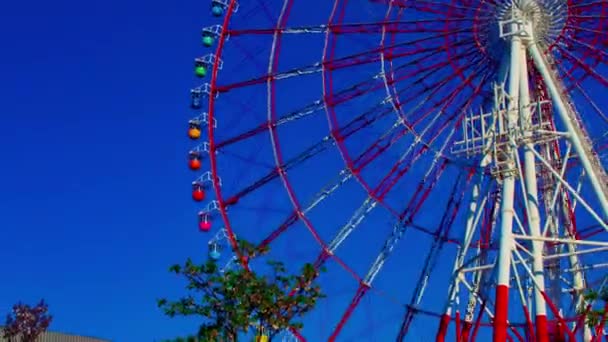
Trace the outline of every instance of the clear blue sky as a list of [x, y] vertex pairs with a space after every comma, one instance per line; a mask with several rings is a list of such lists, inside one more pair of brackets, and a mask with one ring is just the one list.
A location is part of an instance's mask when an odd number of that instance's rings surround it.
[[[191, 256], [205, 257], [208, 236], [196, 230], [196, 213], [201, 207], [191, 202], [189, 185], [195, 176], [186, 167], [186, 153], [192, 146], [185, 134], [187, 120], [194, 115], [188, 109], [188, 89], [197, 84], [192, 76], [193, 58], [204, 53], [200, 45], [200, 28], [216, 23], [209, 15], [207, 1], [123, 1], [89, 2], [62, 0], [51, 2], [5, 2], [0, 9], [0, 68], [2, 85], [0, 95], [0, 197], [2, 280], [0, 284], [0, 314], [7, 312], [18, 299], [30, 303], [46, 298], [54, 316], [52, 330], [103, 337], [122, 342], [144, 342], [196, 331], [196, 321], [167, 319], [155, 306], [156, 297], [181, 295], [183, 284], [166, 272], [169, 265]], [[356, 341], [373, 331], [378, 342], [394, 338], [404, 312], [399, 303], [407, 302], [433, 239], [416, 232], [407, 233], [408, 244], [400, 244], [374, 284], [384, 293], [365, 297], [342, 336], [344, 341]], [[240, 235], [253, 240], [264, 238], [291, 208], [279, 181], [242, 204], [233, 224]], [[309, 341], [320, 341], [337, 322], [358, 284], [334, 263], [328, 263], [329, 274], [321, 279], [330, 296], [307, 322]], [[359, 275], [365, 274], [391, 228], [393, 218], [386, 212], [375, 211], [338, 253]], [[256, 88], [221, 96], [218, 101], [219, 138], [233, 135], [241, 128], [265, 120], [265, 92]], [[255, 154], [247, 169], [239, 166], [240, 157], [219, 159], [227, 195], [265, 173], [272, 162], [267, 134], [233, 150], [239, 156]], [[226, 55], [225, 84], [263, 73], [268, 64], [267, 36], [257, 41], [235, 38]], [[366, 195], [356, 183], [349, 183], [347, 190], [310, 215], [322, 237], [329, 241]], [[290, 174], [300, 198], [311, 197], [344, 166], [334, 149], [331, 156], [322, 156], [310, 167], [302, 167]], [[299, 224], [275, 245], [278, 255], [295, 265], [314, 260], [319, 250], [303, 225]], [[282, 131], [286, 159], [328, 133], [324, 114]], [[282, 114], [318, 98], [321, 92], [319, 77], [282, 83], [278, 102]], [[306, 42], [297, 37], [285, 39], [281, 70], [320, 61], [322, 42], [320, 35]], [[448, 246], [438, 266], [435, 282], [429, 285], [427, 307], [440, 311], [444, 300], [454, 247]], [[447, 176], [438, 185], [420, 222], [436, 229], [454, 178]], [[313, 9], [306, 1], [298, 2], [290, 25], [325, 23], [330, 9], [326, 0]], [[403, 208], [403, 194], [411, 194], [426, 166], [420, 166], [387, 198], [396, 207]], [[366, 0], [346, 14], [350, 21], [373, 21], [385, 15]], [[391, 165], [411, 140], [404, 140], [365, 176], [372, 180]], [[426, 341], [435, 331], [436, 322], [422, 317], [410, 336], [412, 341]], [[341, 109], [342, 118], [379, 99], [376, 94]], [[237, 57], [245, 51], [254, 51], [259, 42], [266, 42], [260, 53], [241, 65]], [[354, 39], [339, 47], [351, 52], [370, 46]], [[353, 82], [353, 75], [336, 75], [336, 89]], [[358, 151], [371, 140], [359, 139], [348, 146]], [[375, 137], [388, 126], [364, 133], [367, 138]], [[242, 26], [261, 20], [259, 15]]]
[[208, 14], [201, 2], [127, 1], [91, 2], [61, 0], [57, 1], [4, 2], [0, 11], [0, 69], [2, 74], [0, 142], [1, 166], [0, 214], [3, 246], [0, 251], [4, 276], [0, 289], [0, 312], [4, 315], [16, 300], [32, 302], [45, 297], [54, 315], [52, 329], [111, 338], [117, 341], [149, 341], [189, 330], [181, 322], [166, 320], [155, 307], [155, 297], [172, 294], [183, 285], [166, 273], [168, 265], [195, 253], [201, 246], [200, 236], [194, 227], [196, 210], [190, 200], [188, 187], [192, 176], [184, 165], [188, 144], [184, 131], [192, 62], [199, 44], [199, 31]]

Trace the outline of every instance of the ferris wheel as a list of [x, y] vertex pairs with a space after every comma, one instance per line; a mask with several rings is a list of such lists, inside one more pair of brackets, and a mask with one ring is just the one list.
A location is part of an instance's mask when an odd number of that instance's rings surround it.
[[[234, 247], [235, 235], [271, 249], [271, 256], [287, 263], [291, 271], [308, 262], [328, 269], [317, 278], [328, 298], [305, 320], [303, 331], [292, 331], [294, 339], [314, 341], [533, 341], [601, 341], [604, 324], [588, 324], [588, 312], [602, 302], [585, 297], [585, 289], [608, 289], [608, 177], [606, 173], [608, 138], [608, 0], [416, 0], [210, 0], [207, 24], [202, 30], [201, 53], [194, 61], [194, 73], [201, 81], [191, 91], [189, 137], [196, 142], [189, 154], [189, 167], [195, 171], [192, 198], [200, 203], [199, 229], [216, 237], [219, 231]], [[223, 257], [210, 237], [210, 257], [217, 261]]]

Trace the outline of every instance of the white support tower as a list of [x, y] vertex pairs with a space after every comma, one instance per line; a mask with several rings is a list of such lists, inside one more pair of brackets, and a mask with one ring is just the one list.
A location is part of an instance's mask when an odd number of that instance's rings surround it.
[[[506, 42], [503, 63], [507, 76], [494, 85], [494, 108], [491, 112], [467, 115], [462, 126], [462, 140], [455, 143], [452, 152], [467, 157], [478, 156], [482, 159], [481, 170], [488, 165], [492, 179], [499, 185], [501, 202], [496, 231], [498, 235], [498, 249], [495, 261], [466, 266], [464, 262], [479, 215], [478, 198], [489, 198], [488, 194], [480, 194], [480, 185], [475, 185], [463, 241], [455, 267], [455, 279], [448, 295], [452, 304], [460, 282], [471, 288], [468, 315], [472, 319], [481, 272], [494, 268], [496, 276], [493, 316], [495, 342], [507, 340], [510, 303], [514, 300], [512, 294], [518, 292], [522, 305], [529, 307], [537, 341], [549, 341], [552, 333], [548, 321], [563, 323], [560, 312], [548, 312], [548, 308], [561, 301], [560, 284], [564, 277], [569, 279], [577, 310], [586, 305], [581, 292], [586, 288], [579, 255], [608, 250], [608, 243], [600, 241], [583, 241], [574, 236], [568, 213], [573, 213], [570, 197], [600, 226], [608, 230], [608, 177], [582, 124], [580, 117], [555, 72], [550, 58], [542, 53], [542, 47], [535, 35], [539, 30], [542, 8], [533, 0], [514, 0], [504, 5], [503, 18], [499, 22], [499, 37]], [[565, 176], [567, 164], [578, 159], [581, 173], [590, 187], [584, 195], [580, 190], [582, 183], [573, 184], [571, 179]], [[532, 98], [530, 88], [531, 68], [536, 68], [551, 98]], [[583, 341], [591, 341], [590, 329], [586, 326], [577, 328]], [[566, 276], [558, 271], [565, 262], [569, 265]], [[556, 151], [554, 146], [567, 146], [567, 153]], [[556, 130], [554, 118], [558, 121], [563, 131]], [[590, 204], [592, 200], [599, 203], [595, 211]], [[532, 294], [532, 301], [527, 298], [526, 293]], [[518, 209], [514, 203], [523, 203]], [[544, 289], [548, 282], [550, 289]]]

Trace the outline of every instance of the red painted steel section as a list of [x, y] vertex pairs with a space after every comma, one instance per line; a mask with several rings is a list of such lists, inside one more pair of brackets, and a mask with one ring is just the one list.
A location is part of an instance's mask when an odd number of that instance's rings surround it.
[[496, 288], [496, 298], [494, 323], [493, 342], [503, 342], [507, 340], [508, 314], [509, 286], [500, 284]]
[[449, 315], [445, 314], [441, 317], [437, 334], [436, 335], [436, 342], [444, 342], [446, 337], [447, 331], [451, 318]]
[[547, 324], [547, 319], [546, 315], [537, 315], [535, 319], [536, 329], [537, 342], [549, 342], [549, 338]]

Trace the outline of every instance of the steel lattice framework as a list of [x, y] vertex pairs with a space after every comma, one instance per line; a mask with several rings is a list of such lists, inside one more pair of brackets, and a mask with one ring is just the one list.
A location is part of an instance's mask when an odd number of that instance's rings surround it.
[[[606, 152], [608, 145], [608, 100], [602, 97], [608, 87], [608, 0], [428, 0], [242, 1], [210, 0], [216, 23], [203, 29], [203, 44], [214, 52], [195, 59], [196, 74], [205, 82], [191, 90], [190, 138], [204, 141], [190, 150], [190, 168], [203, 171], [195, 178], [193, 198], [206, 202], [199, 214], [201, 231], [218, 228], [234, 247], [236, 233], [273, 250], [276, 255], [296, 266], [307, 261], [329, 269], [318, 278], [330, 294], [329, 305], [318, 310], [316, 326], [286, 334], [290, 338], [320, 340], [398, 339], [444, 340], [545, 341], [600, 341], [605, 321], [589, 326], [588, 312], [602, 303], [584, 297], [586, 288], [605, 288], [608, 245], [608, 184]], [[368, 298], [366, 310], [355, 309]], [[205, 199], [211, 189], [214, 199]]]

